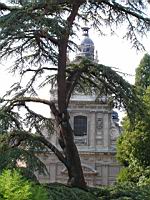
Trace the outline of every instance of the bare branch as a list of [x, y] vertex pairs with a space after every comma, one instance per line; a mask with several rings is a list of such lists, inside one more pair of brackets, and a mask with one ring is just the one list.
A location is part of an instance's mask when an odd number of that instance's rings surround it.
[[23, 71], [23, 75], [24, 74], [27, 72], [37, 72], [35, 73], [42, 72], [44, 70], [54, 70], [55, 71], [59, 69], [52, 67], [42, 67], [38, 69], [33, 69], [29, 68]]

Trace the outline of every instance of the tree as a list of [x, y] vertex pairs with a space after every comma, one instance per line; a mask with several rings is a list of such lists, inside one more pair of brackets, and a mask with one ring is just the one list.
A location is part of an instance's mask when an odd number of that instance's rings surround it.
[[150, 171], [149, 167], [150, 163], [149, 150], [150, 152], [149, 143], [150, 136], [149, 128], [150, 128], [147, 122], [138, 119], [137, 121], [137, 125], [135, 126], [134, 130], [130, 128], [129, 130], [124, 130], [122, 136], [119, 138], [117, 150], [117, 156], [119, 160], [123, 165], [124, 167], [119, 175], [118, 180], [122, 182], [126, 181], [130, 181], [138, 184], [142, 184], [147, 180], [150, 178]]
[[[19, 71], [21, 79], [28, 78], [27, 73], [32, 75], [24, 88], [20, 82], [14, 84], [11, 90], [1, 100], [3, 106], [1, 110], [2, 117], [0, 122], [5, 126], [2, 130], [3, 152], [7, 152], [10, 148], [29, 153], [35, 147], [39, 147], [51, 149], [62, 163], [67, 167], [69, 179], [67, 182], [73, 186], [84, 187], [86, 186], [80, 160], [76, 146], [73, 139], [73, 131], [70, 125], [69, 120], [68, 106], [71, 95], [75, 90], [79, 90], [85, 94], [93, 92], [93, 87], [98, 95], [103, 94], [112, 96], [117, 103], [124, 106], [129, 113], [133, 108], [133, 104], [137, 105], [137, 99], [134, 94], [134, 90], [131, 85], [124, 80], [120, 75], [109, 67], [99, 64], [94, 63], [89, 60], [82, 60], [76, 64], [67, 64], [67, 50], [73, 50], [76, 46], [72, 38], [76, 35], [76, 30], [79, 26], [78, 20], [87, 22], [90, 20], [93, 27], [99, 30], [102, 35], [104, 26], [110, 26], [112, 33], [114, 27], [119, 26], [124, 22], [127, 27], [126, 38], [131, 40], [134, 47], [140, 49], [143, 45], [138, 41], [139, 35], [145, 34], [149, 29], [150, 20], [143, 11], [146, 4], [142, 1], [127, 1], [125, 5], [116, 1], [98, 0], [93, 1], [79, 0], [80, 1], [73, 0], [29, 1], [19, 1], [15, 0], [8, 4], [0, 3], [0, 57], [5, 58], [14, 57], [15, 61], [12, 67], [12, 72]], [[61, 152], [45, 138], [41, 130], [41, 126], [47, 126], [50, 133], [54, 129], [52, 120], [36, 113], [28, 106], [27, 102], [32, 102], [44, 104], [49, 107], [55, 118], [55, 122], [59, 129], [58, 134], [60, 146], [62, 147], [63, 152]], [[35, 89], [35, 83], [41, 76], [43, 80], [40, 86], [43, 87], [49, 84], [52, 88], [55, 84], [57, 88], [57, 102], [45, 100], [39, 98]], [[14, 109], [15, 107], [26, 108], [26, 121], [18, 117], [18, 112]], [[18, 158], [26, 159], [25, 153]], [[36, 131], [32, 134], [33, 126]], [[29, 147], [22, 150], [24, 146]], [[56, 72], [52, 76], [52, 71]], [[13, 159], [15, 164], [17, 159]]]
[[117, 156], [119, 160], [124, 166], [124, 167], [120, 174], [118, 179], [121, 181], [131, 181], [135, 182], [139, 184], [144, 184], [149, 183], [150, 179], [150, 156], [149, 158], [150, 147], [149, 143], [150, 139], [150, 128], [149, 124], [150, 114], [150, 103], [149, 99], [150, 95], [150, 84], [149, 80], [150, 74], [149, 68], [150, 68], [149, 64], [150, 58], [148, 54], [145, 54], [140, 63], [140, 64], [136, 70], [136, 74], [135, 78], [136, 78], [135, 84], [138, 97], [139, 95], [140, 103], [143, 107], [143, 111], [142, 113], [136, 112], [135, 115], [135, 126], [131, 123], [127, 117], [124, 119], [123, 126], [123, 130], [124, 130], [122, 135], [118, 141]]
[[140, 88], [145, 91], [150, 84], [150, 56], [149, 54], [145, 54], [141, 61], [140, 62], [140, 63], [137, 69], [136, 70], [135, 85]]

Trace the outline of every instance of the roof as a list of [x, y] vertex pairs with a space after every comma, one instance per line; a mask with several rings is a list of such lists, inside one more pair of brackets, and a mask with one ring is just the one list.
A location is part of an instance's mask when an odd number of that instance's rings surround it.
[[83, 45], [88, 46], [86, 45], [94, 46], [94, 44], [92, 40], [88, 37], [85, 37], [81, 43], [81, 45]]

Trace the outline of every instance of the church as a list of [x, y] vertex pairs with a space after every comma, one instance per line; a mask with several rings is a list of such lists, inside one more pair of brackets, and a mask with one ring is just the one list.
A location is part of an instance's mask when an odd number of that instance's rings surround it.
[[[70, 114], [70, 122], [74, 131], [74, 139], [78, 149], [81, 160], [82, 166], [86, 181], [88, 186], [110, 185], [115, 183], [117, 175], [121, 167], [116, 159], [116, 151], [115, 144], [116, 146], [116, 141], [120, 133], [120, 127], [118, 123], [119, 122], [118, 113], [113, 110], [108, 103], [106, 95], [98, 98], [94, 95], [73, 94], [71, 98], [68, 110]], [[63, 165], [52, 152], [48, 152], [48, 154], [42, 154], [41, 159], [45, 164], [49, 173], [48, 175], [43, 175], [37, 174], [37, 177], [41, 183], [47, 183], [56, 182], [67, 183], [67, 171]], [[82, 57], [86, 57], [94, 62], [98, 62], [97, 55], [94, 55], [95, 49], [93, 41], [89, 38], [89, 28], [85, 27], [83, 30], [83, 40], [79, 47], [79, 51], [76, 56], [75, 62]], [[48, 138], [53, 144], [59, 148], [59, 145], [57, 140], [57, 136], [55, 134]], [[51, 91], [51, 97], [54, 101], [56, 97], [55, 91]], [[46, 129], [45, 132], [46, 135]]]

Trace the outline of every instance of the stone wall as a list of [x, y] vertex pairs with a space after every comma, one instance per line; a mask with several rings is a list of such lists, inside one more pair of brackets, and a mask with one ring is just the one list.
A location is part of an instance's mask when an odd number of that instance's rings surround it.
[[[117, 138], [120, 134], [119, 127], [112, 119], [112, 108], [106, 103], [108, 102], [103, 103], [95, 100], [91, 100], [83, 96], [85, 98], [76, 99], [72, 99], [69, 105], [69, 109], [68, 110], [70, 114], [70, 122], [73, 128], [74, 121], [74, 117], [80, 115], [87, 117], [87, 135], [81, 136], [74, 136], [75, 141], [79, 152], [85, 177], [87, 184], [91, 186], [104, 185], [109, 185], [114, 183], [117, 175], [121, 167], [117, 162], [115, 157], [116, 153], [115, 147]], [[44, 176], [37, 174], [38, 179], [43, 183], [58, 182], [67, 183], [67, 172], [65, 168], [59, 160], [55, 156], [52, 152], [47, 152], [40, 155], [41, 160], [46, 164], [49, 174]], [[59, 148], [59, 147], [56, 135], [52, 135], [54, 136], [49, 136], [50, 141]], [[48, 134], [45, 129], [45, 134], [48, 135]]]
[[[116, 176], [120, 170], [121, 166], [116, 162], [115, 155], [111, 153], [87, 152], [80, 152], [81, 162], [82, 162], [82, 166], [87, 184], [90, 186], [106, 185], [110, 185], [114, 183], [116, 180]], [[68, 176], [67, 175], [67, 171], [66, 169], [60, 161], [56, 158], [54, 154], [49, 152], [50, 153], [45, 153], [40, 155], [41, 160], [46, 164], [47, 170], [49, 174], [44, 176], [45, 175], [41, 175], [37, 174], [37, 178], [39, 179], [41, 183], [51, 183], [56, 182], [67, 183]]]

